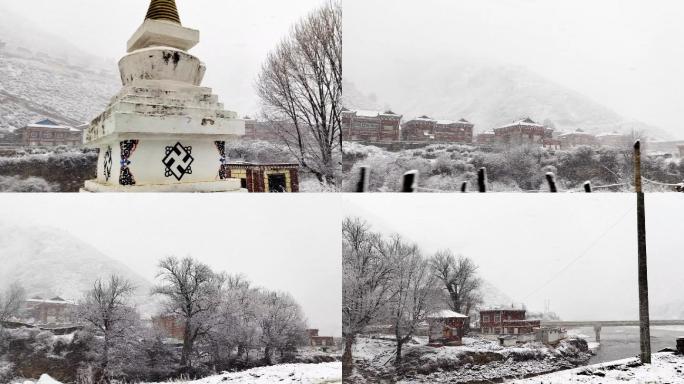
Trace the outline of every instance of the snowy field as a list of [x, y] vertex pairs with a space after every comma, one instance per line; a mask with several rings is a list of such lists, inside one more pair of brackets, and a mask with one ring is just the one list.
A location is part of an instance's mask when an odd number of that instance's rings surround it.
[[531, 343], [514, 347], [503, 347], [496, 342], [474, 337], [464, 337], [462, 346], [433, 348], [426, 345], [426, 338], [415, 338], [414, 342], [405, 346], [403, 366], [399, 369], [394, 368], [394, 343], [388, 338], [374, 338], [359, 337], [354, 348], [355, 371], [350, 382], [359, 384], [374, 383], [384, 379], [389, 382], [408, 383], [461, 383], [498, 381], [505, 378], [524, 377], [577, 367], [586, 363], [590, 357], [586, 347], [579, 348], [584, 341], [578, 340], [565, 340], [555, 348], [536, 343]]
[[653, 355], [653, 365], [641, 365], [636, 358], [626, 359], [610, 363], [599, 364], [555, 373], [522, 380], [509, 381], [509, 383], [522, 384], [556, 384], [571, 383], [602, 384], [631, 383], [636, 384], [659, 383], [668, 384], [684, 383], [684, 356], [678, 356], [671, 353], [659, 353]]
[[[184, 382], [179, 381], [174, 383], [181, 384], [215, 384], [222, 383], [245, 384], [297, 383], [306, 384], [329, 384], [342, 382], [342, 366], [340, 362], [332, 363], [310, 364], [287, 364], [257, 368], [245, 371], [233, 373], [226, 373], [194, 381]], [[11, 384], [62, 384], [49, 377], [48, 375], [43, 375], [37, 382], [31, 381], [18, 381]]]

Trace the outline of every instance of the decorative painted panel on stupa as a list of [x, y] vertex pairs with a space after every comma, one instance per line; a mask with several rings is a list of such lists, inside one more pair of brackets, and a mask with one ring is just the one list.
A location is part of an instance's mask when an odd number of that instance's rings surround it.
[[145, 21], [128, 42], [128, 54], [120, 60], [119, 66], [123, 88], [112, 100], [104, 112], [93, 120], [85, 135], [85, 145], [100, 150], [97, 179], [86, 182], [84, 190], [91, 192], [147, 191], [154, 192], [216, 192], [241, 191], [240, 180], [227, 177], [226, 142], [238, 139], [245, 134], [244, 123], [235, 112], [227, 111], [210, 88], [201, 86], [206, 68], [198, 58], [187, 52], [199, 42], [199, 32], [182, 26], [174, 0], [152, 0]]

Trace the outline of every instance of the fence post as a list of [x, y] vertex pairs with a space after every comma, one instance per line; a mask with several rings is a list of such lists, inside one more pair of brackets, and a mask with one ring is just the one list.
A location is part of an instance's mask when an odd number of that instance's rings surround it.
[[546, 174], [546, 179], [548, 183], [550, 192], [553, 193], [558, 193], [555, 179], [555, 175], [552, 173], [550, 172]]
[[634, 164], [635, 186], [637, 197], [637, 222], [638, 244], [638, 281], [639, 303], [640, 335], [640, 356], [642, 364], [651, 364], [650, 325], [648, 290], [647, 255], [645, 218], [645, 198], [642, 188], [641, 165], [641, 148], [640, 141], [637, 140], [634, 145]]
[[478, 170], [478, 188], [480, 193], [486, 193], [487, 191], [487, 177], [486, 168], [483, 167]]
[[467, 181], [463, 181], [465, 182], [462, 182], [461, 187], [461, 191], [462, 193], [466, 193], [467, 191], [468, 182]]
[[359, 181], [357, 183], [356, 191], [357, 193], [361, 193], [368, 192], [369, 185], [369, 181], [370, 169], [368, 166], [361, 166], [360, 169]]
[[413, 171], [406, 172], [403, 176], [402, 188], [401, 192], [406, 193], [413, 193], [417, 191], [418, 175], [418, 170], [411, 170]]
[[586, 181], [584, 184], [584, 189], [586, 193], [592, 193], [592, 188], [591, 183], [590, 181]]

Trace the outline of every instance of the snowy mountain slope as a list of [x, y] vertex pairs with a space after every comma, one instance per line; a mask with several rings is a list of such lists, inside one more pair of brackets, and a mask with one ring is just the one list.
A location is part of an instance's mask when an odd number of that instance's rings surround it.
[[481, 289], [483, 296], [483, 306], [488, 307], [507, 306], [517, 302], [494, 285], [487, 281], [483, 281]]
[[103, 110], [109, 100], [120, 88], [120, 80], [114, 63], [110, 63], [81, 51], [58, 37], [43, 32], [36, 26], [0, 8], [0, 41], [7, 45], [0, 44], [0, 130], [16, 129], [24, 126], [28, 123], [47, 117], [66, 124], [77, 125], [89, 121]]
[[396, 81], [378, 81], [371, 84], [356, 83], [354, 79], [348, 79], [352, 84], [344, 88], [353, 90], [352, 94], [344, 94], [348, 108], [374, 108], [366, 105], [367, 100], [363, 92], [372, 92], [383, 102], [374, 104], [388, 105], [396, 112], [410, 118], [426, 114], [434, 118], [449, 119], [465, 118], [474, 123], [478, 132], [486, 131], [524, 117], [529, 117], [540, 122], [551, 120], [557, 129], [572, 130], [579, 128], [596, 133], [614, 131], [648, 130], [653, 137], [670, 138], [669, 134], [658, 128], [624, 118], [613, 111], [572, 90], [521, 67], [464, 59], [457, 62], [450, 60], [435, 60], [425, 63], [408, 58], [401, 62], [392, 64]]
[[36, 295], [49, 298], [59, 296], [65, 299], [77, 300], [82, 298], [84, 291], [88, 290], [98, 278], [106, 278], [114, 273], [131, 281], [137, 288], [134, 300], [143, 315], [151, 315], [157, 305], [149, 298], [152, 284], [123, 264], [106, 256], [92, 246], [65, 231], [53, 228], [5, 226], [0, 226], [0, 287], [15, 281], [21, 283], [26, 289], [29, 297]]

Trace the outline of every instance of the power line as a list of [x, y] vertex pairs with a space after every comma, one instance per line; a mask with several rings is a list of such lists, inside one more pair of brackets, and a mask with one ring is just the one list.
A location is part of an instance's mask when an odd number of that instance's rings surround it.
[[630, 207], [616, 222], [611, 225], [597, 238], [582, 252], [576, 257], [572, 260], [547, 281], [543, 284], [524, 297], [524, 300], [527, 300], [528, 298], [547, 286], [555, 280], [568, 269], [578, 261], [589, 253], [590, 250], [592, 249], [620, 223], [624, 220], [627, 215], [633, 211]]

